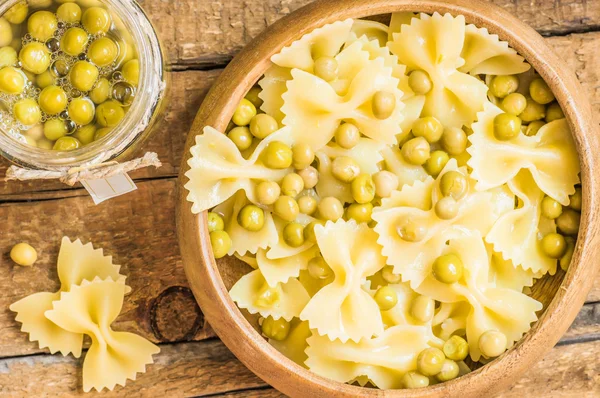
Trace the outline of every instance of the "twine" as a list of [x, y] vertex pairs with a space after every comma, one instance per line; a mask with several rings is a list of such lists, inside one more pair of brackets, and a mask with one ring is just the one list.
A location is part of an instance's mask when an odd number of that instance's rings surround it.
[[6, 173], [5, 181], [16, 180], [22, 181], [42, 179], [57, 179], [66, 184], [72, 186], [81, 181], [108, 178], [117, 174], [124, 173], [151, 166], [158, 168], [162, 165], [156, 153], [152, 152], [147, 152], [143, 157], [122, 163], [111, 161], [93, 165], [76, 167], [65, 171], [34, 170], [13, 166], [9, 167]]

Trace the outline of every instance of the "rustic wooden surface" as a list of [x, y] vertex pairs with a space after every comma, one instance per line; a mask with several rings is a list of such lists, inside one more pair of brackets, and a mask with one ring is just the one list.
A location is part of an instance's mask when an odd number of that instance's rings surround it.
[[[165, 165], [160, 169], [132, 173], [138, 184], [138, 191], [96, 206], [80, 187], [70, 188], [54, 183], [0, 183], [0, 283], [3, 293], [0, 297], [0, 396], [73, 396], [81, 394], [81, 360], [49, 354], [27, 340], [7, 308], [9, 304], [33, 292], [54, 290], [58, 287], [55, 265], [60, 239], [63, 235], [92, 242], [115, 257], [133, 289], [114, 328], [135, 332], [161, 345], [162, 351], [146, 374], [105, 396], [203, 396], [276, 397], [281, 396], [243, 367], [215, 337], [188, 289], [179, 254], [174, 225], [176, 176], [186, 135], [200, 103], [220, 70], [242, 46], [272, 22], [305, 4], [308, 0], [229, 0], [217, 1], [195, 0], [143, 0], [142, 4], [157, 26], [174, 69], [170, 105], [148, 148], [157, 152]], [[558, 346], [501, 397], [600, 397], [600, 275], [585, 306]], [[600, 2], [595, 0], [492, 0], [549, 37], [548, 41], [576, 73], [590, 97], [596, 112], [600, 111]], [[8, 256], [11, 246], [24, 239], [38, 248], [40, 257], [34, 268], [21, 268], [13, 265]], [[8, 162], [0, 160], [0, 175], [4, 174]]]

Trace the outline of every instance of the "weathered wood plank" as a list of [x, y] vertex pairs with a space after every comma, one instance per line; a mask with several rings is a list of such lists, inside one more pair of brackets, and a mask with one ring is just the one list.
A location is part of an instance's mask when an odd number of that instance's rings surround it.
[[[154, 23], [162, 39], [170, 62], [180, 67], [191, 66], [212, 66], [227, 63], [235, 53], [272, 23], [293, 11], [310, 2], [309, 0], [266, 0], [261, 2], [232, 0], [226, 0], [218, 2], [187, 0], [172, 1], [168, 0], [143, 0], [142, 5]], [[600, 28], [600, 2], [591, 0], [491, 0], [491, 2], [503, 8], [545, 35], [587, 31]]]
[[[147, 373], [140, 375], [136, 381], [129, 381], [125, 388], [118, 387], [112, 392], [102, 394], [107, 397], [119, 396], [138, 397], [157, 396], [180, 397], [199, 396], [280, 397], [284, 395], [269, 388], [248, 370], [216, 339], [205, 342], [183, 343], [161, 346], [162, 351], [156, 358], [156, 363], [148, 367]], [[498, 396], [503, 398], [554, 397], [596, 397], [600, 395], [600, 340], [577, 344], [565, 345], [556, 347], [531, 369], [509, 390]], [[20, 397], [24, 396], [71, 397], [81, 394], [81, 361], [69, 357], [38, 355], [0, 360], [0, 394], [9, 397]], [[92, 392], [89, 396], [98, 395]]]

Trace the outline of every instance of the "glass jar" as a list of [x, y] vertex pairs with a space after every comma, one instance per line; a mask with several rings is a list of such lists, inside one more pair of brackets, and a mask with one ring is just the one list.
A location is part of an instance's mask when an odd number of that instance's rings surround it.
[[[132, 156], [150, 134], [154, 123], [163, 109], [163, 100], [167, 89], [168, 77], [165, 60], [157, 34], [149, 19], [140, 6], [135, 0], [75, 0], [79, 5], [88, 6], [100, 4], [118, 18], [113, 18], [117, 27], [129, 33], [137, 51], [139, 62], [139, 81], [135, 97], [124, 118], [112, 130], [110, 134], [78, 149], [70, 151], [58, 151], [34, 147], [16, 139], [4, 128], [0, 127], [0, 154], [15, 164], [25, 168], [55, 171], [65, 171], [75, 167], [93, 165], [113, 160], [124, 160]], [[53, 4], [52, 0], [29, 0], [30, 12], [45, 9], [49, 4]], [[0, 5], [0, 15], [2, 15], [20, 0], [7, 0]]]

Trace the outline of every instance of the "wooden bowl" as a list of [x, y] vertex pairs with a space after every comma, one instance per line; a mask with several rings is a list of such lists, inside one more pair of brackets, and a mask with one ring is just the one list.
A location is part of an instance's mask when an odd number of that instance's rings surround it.
[[[240, 52], [220, 76], [202, 104], [188, 137], [180, 173], [177, 218], [179, 240], [187, 277], [197, 300], [214, 330], [233, 353], [258, 376], [287, 395], [319, 397], [381, 396], [423, 397], [427, 396], [462, 397], [480, 397], [503, 389], [520, 378], [531, 365], [554, 346], [572, 322], [583, 304], [599, 267], [600, 236], [598, 229], [600, 171], [594, 157], [600, 150], [598, 125], [594, 122], [589, 101], [575, 76], [546, 44], [541, 36], [505, 11], [486, 2], [471, 0], [323, 0], [310, 4], [275, 23]], [[467, 375], [449, 382], [417, 390], [376, 390], [347, 385], [321, 377], [293, 363], [270, 346], [249, 323], [230, 297], [221, 273], [230, 281], [241, 268], [234, 258], [215, 262], [210, 245], [206, 214], [193, 215], [183, 187], [187, 180], [184, 174], [188, 170], [189, 148], [194, 145], [196, 136], [208, 125], [224, 132], [238, 103], [269, 66], [271, 56], [313, 29], [338, 20], [387, 14], [400, 11], [463, 14], [468, 22], [487, 29], [509, 43], [537, 70], [550, 86], [568, 119], [580, 155], [583, 190], [583, 208], [579, 237], [571, 265], [566, 275], [560, 271], [556, 276], [539, 281], [534, 287], [533, 296], [545, 304], [545, 308], [538, 321], [523, 339], [499, 358]]]

